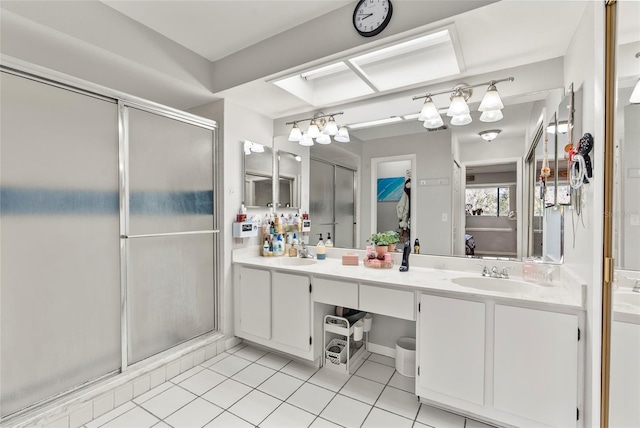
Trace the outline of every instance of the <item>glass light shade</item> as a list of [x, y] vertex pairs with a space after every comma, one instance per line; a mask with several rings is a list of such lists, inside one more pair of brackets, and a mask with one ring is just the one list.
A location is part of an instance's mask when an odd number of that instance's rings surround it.
[[314, 144], [313, 140], [305, 131], [304, 135], [303, 133], [301, 139], [298, 143], [302, 146], [313, 146]]
[[332, 136], [334, 136], [338, 134], [338, 127], [333, 116], [331, 116], [326, 124], [323, 132], [327, 135]]
[[479, 119], [480, 121], [485, 122], [495, 122], [500, 120], [504, 117], [501, 110], [493, 110], [491, 111], [486, 111], [482, 113]]
[[466, 115], [469, 115], [470, 111], [468, 106], [463, 96], [461, 95], [457, 95], [452, 98], [451, 104], [446, 114], [451, 117]]
[[504, 107], [499, 94], [495, 86], [496, 85], [490, 85], [478, 109], [478, 110], [482, 112], [503, 109]]
[[422, 121], [431, 120], [441, 117], [436, 107], [431, 98], [432, 97], [427, 97], [418, 117], [418, 120]]
[[501, 130], [489, 130], [487, 131], [483, 131], [479, 133], [479, 134], [484, 141], [490, 142], [494, 140], [501, 132]]
[[632, 104], [636, 104], [640, 103], [640, 80], [638, 80], [630, 97], [629, 102]]
[[428, 129], [435, 129], [440, 127], [444, 125], [442, 118], [438, 115], [437, 117], [433, 119], [429, 119], [424, 121], [423, 126]]
[[339, 142], [346, 143], [350, 141], [348, 130], [345, 126], [341, 126], [338, 131], [338, 133], [334, 138], [334, 140]]
[[298, 124], [294, 123], [289, 136], [288, 141], [296, 142], [300, 141], [302, 137], [302, 133], [300, 129], [297, 125]]
[[319, 144], [330, 144], [331, 142], [331, 138], [329, 135], [325, 134], [321, 134], [317, 137], [316, 138], [316, 142]]
[[311, 138], [317, 138], [320, 134], [319, 128], [315, 122], [315, 120], [312, 120], [307, 131], [308, 136]]
[[451, 120], [451, 125], [459, 126], [462, 125], [466, 125], [472, 122], [472, 118], [471, 118], [470, 114], [463, 114], [465, 115], [460, 115], [454, 116]]

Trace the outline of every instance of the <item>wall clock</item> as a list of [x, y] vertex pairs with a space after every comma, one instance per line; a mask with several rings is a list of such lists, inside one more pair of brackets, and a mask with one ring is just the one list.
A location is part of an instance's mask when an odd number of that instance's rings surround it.
[[383, 31], [390, 21], [392, 14], [393, 8], [390, 0], [360, 0], [356, 5], [353, 16], [353, 24], [358, 33], [365, 37], [371, 37], [376, 35]]

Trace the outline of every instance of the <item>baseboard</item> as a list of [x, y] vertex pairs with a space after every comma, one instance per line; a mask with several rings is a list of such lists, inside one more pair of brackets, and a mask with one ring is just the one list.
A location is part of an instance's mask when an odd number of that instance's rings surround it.
[[378, 354], [392, 358], [395, 358], [395, 348], [392, 348], [377, 344], [369, 342], [368, 344], [367, 342], [367, 350], [372, 353]]

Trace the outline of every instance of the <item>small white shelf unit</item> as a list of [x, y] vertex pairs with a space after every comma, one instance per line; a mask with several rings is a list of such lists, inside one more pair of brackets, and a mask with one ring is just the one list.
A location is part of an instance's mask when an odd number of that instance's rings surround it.
[[[323, 357], [322, 361], [325, 366], [348, 374], [352, 363], [355, 363], [361, 359], [368, 346], [368, 334], [363, 334], [363, 345], [351, 356], [351, 345], [354, 341], [353, 337], [354, 329], [354, 325], [346, 318], [333, 315], [327, 315], [324, 317], [323, 332]], [[346, 343], [346, 362], [336, 363], [328, 358], [327, 353], [327, 333], [332, 333], [341, 336]]]

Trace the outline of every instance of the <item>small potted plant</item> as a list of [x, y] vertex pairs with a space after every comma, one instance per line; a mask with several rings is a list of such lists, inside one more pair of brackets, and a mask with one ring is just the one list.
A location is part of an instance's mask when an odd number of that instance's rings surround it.
[[389, 251], [390, 238], [387, 232], [379, 232], [371, 235], [369, 241], [374, 244], [376, 248], [376, 252], [379, 256], [384, 254]]
[[391, 252], [394, 252], [396, 248], [396, 244], [399, 242], [400, 238], [399, 233], [391, 230], [384, 233], [388, 235], [389, 245], [389, 249], [387, 249]]

